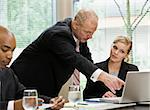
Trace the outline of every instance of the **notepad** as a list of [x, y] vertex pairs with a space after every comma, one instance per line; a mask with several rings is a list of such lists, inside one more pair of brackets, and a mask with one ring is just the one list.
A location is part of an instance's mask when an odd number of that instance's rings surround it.
[[42, 106], [39, 106], [39, 109], [44, 109], [49, 108], [53, 106], [53, 104], [47, 104], [43, 103]]

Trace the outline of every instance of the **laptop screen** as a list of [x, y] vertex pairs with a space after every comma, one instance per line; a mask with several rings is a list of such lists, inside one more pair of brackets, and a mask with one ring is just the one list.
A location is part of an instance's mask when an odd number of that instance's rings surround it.
[[135, 71], [131, 71], [127, 73], [126, 79], [125, 83], [126, 82], [125, 86], [123, 90], [122, 97], [122, 102], [137, 102], [146, 101], [150, 101], [150, 70], [149, 72], [147, 71], [148, 72]]

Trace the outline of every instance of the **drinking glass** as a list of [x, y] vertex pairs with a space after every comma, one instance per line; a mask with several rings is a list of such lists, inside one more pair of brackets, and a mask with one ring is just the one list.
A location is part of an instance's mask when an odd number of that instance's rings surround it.
[[80, 100], [81, 96], [80, 87], [79, 85], [70, 85], [69, 87], [68, 98], [69, 102], [74, 103], [75, 103]]
[[22, 105], [23, 103], [23, 108], [26, 110], [36, 110], [38, 106], [38, 97], [37, 90], [33, 89], [29, 90], [24, 90], [23, 96], [23, 100]]

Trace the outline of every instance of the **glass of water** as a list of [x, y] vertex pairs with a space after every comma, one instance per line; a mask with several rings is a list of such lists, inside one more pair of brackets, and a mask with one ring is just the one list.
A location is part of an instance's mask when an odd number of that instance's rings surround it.
[[36, 110], [38, 106], [38, 97], [37, 90], [33, 89], [29, 90], [24, 90], [23, 96], [23, 100], [22, 104], [24, 109], [27, 110]]
[[79, 85], [70, 85], [69, 87], [68, 98], [69, 102], [74, 103], [75, 103], [80, 100], [81, 96], [80, 87]]

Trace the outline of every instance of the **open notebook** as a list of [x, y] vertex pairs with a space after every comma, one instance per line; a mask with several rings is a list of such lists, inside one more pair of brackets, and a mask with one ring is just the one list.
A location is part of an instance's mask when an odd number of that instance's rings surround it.
[[[125, 81], [126, 83], [123, 90], [122, 97], [106, 98], [93, 99], [93, 100], [97, 100], [102, 101], [116, 103], [124, 103], [139, 102], [146, 102], [150, 101], [150, 71], [145, 72], [135, 71], [131, 71], [129, 72], [128, 72], [126, 77], [126, 81]], [[91, 98], [90, 100], [92, 100]]]

